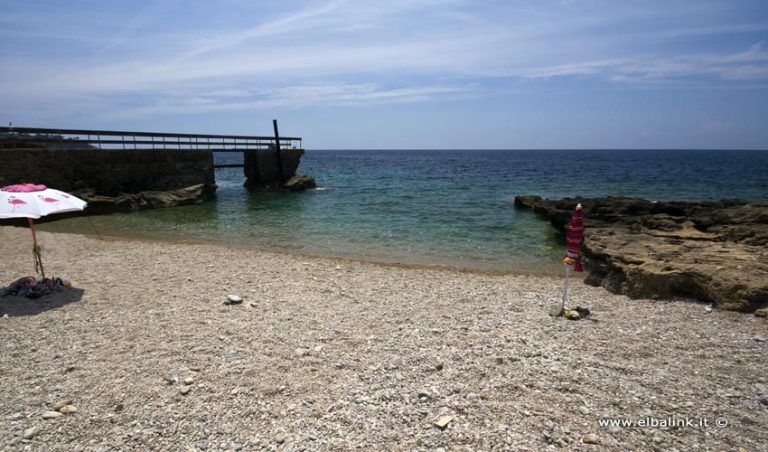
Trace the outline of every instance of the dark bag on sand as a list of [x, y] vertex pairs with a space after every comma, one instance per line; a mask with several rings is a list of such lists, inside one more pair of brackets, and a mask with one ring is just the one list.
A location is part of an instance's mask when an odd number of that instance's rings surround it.
[[43, 278], [39, 280], [32, 276], [29, 276], [20, 278], [5, 288], [0, 289], [0, 296], [13, 295], [20, 296], [24, 296], [28, 298], [33, 299], [49, 294], [55, 290], [59, 290], [63, 288], [64, 284], [61, 278]]

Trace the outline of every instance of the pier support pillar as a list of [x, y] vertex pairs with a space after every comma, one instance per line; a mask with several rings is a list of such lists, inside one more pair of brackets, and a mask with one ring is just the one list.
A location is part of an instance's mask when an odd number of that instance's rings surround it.
[[279, 160], [277, 150], [272, 146], [267, 149], [243, 151], [244, 174], [246, 178], [244, 186], [250, 189], [273, 189], [282, 188], [285, 182], [294, 176], [299, 165], [301, 157], [304, 153], [303, 149], [290, 148], [281, 150]]

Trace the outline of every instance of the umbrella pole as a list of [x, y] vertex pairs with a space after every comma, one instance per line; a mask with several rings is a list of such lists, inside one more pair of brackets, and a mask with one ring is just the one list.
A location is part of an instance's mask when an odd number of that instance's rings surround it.
[[27, 218], [29, 226], [30, 227], [33, 239], [33, 254], [35, 262], [35, 270], [40, 272], [44, 280], [45, 278], [44, 270], [41, 257], [40, 248], [38, 244], [36, 239], [36, 235], [32, 218]]
[[564, 283], [563, 288], [561, 304], [561, 311], [564, 310], [565, 305], [567, 296], [567, 291], [569, 283], [569, 277], [572, 269], [572, 265], [565, 263], [564, 262], [565, 270]]

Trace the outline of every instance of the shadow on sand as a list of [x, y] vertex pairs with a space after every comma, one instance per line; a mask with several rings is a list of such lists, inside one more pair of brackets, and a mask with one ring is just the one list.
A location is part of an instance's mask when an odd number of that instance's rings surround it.
[[49, 310], [58, 308], [68, 304], [81, 300], [85, 289], [73, 288], [68, 288], [45, 295], [35, 299], [31, 299], [23, 296], [8, 295], [0, 296], [0, 316], [7, 314], [9, 317], [35, 315]]

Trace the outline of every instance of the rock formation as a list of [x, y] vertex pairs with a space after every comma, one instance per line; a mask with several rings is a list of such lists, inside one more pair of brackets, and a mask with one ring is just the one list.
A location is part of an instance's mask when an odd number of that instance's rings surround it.
[[316, 181], [311, 176], [302, 174], [297, 174], [292, 177], [285, 183], [283, 187], [290, 190], [295, 191], [300, 191], [308, 189], [316, 188]]
[[585, 282], [634, 298], [666, 299], [680, 297], [711, 303], [722, 309], [753, 312], [768, 305], [768, 204], [750, 203], [734, 200], [710, 202], [654, 202], [633, 198], [567, 198], [559, 200], [546, 200], [536, 196], [517, 196], [514, 205], [519, 208], [530, 208], [548, 218], [555, 227], [563, 231], [577, 203], [583, 203], [586, 233], [582, 249], [586, 269], [590, 272]]
[[201, 203], [213, 196], [213, 190], [208, 184], [199, 184], [177, 190], [161, 191], [145, 191], [137, 193], [124, 193], [114, 197], [110, 196], [99, 195], [92, 192], [75, 193], [88, 202], [88, 212], [96, 214], [133, 211], [146, 209], [171, 207]]

